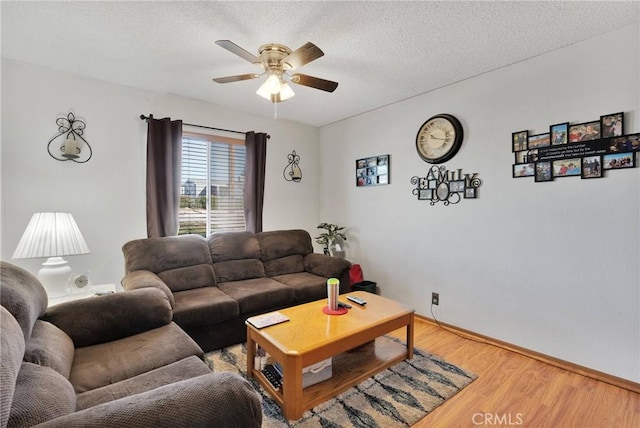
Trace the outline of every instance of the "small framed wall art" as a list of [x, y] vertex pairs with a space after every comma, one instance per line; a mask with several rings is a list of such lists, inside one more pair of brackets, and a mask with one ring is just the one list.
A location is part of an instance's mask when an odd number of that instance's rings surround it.
[[390, 184], [390, 154], [385, 154], [356, 160], [356, 186], [358, 187], [387, 184]]
[[601, 116], [600, 121], [602, 137], [603, 138], [622, 136], [623, 134], [623, 120], [624, 116], [623, 111], [619, 113], [611, 114]]

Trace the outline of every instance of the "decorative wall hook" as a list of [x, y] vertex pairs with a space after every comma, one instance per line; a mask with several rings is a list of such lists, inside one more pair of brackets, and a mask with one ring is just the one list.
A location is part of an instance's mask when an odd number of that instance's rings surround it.
[[288, 160], [288, 164], [283, 171], [284, 180], [298, 182], [302, 180], [302, 172], [299, 166], [300, 156], [296, 154], [295, 149], [289, 154], [287, 156]]
[[66, 161], [70, 160], [77, 163], [85, 163], [92, 157], [92, 150], [90, 145], [82, 136], [86, 127], [86, 122], [76, 118], [73, 112], [69, 112], [66, 117], [60, 117], [55, 121], [58, 128], [58, 133], [49, 140], [47, 147], [48, 153], [55, 159], [61, 161]]
[[430, 169], [426, 177], [413, 176], [410, 183], [416, 186], [411, 192], [417, 196], [419, 200], [429, 200], [432, 206], [439, 202], [443, 202], [445, 206], [452, 204], [457, 204], [462, 198], [471, 199], [477, 198], [477, 189], [482, 184], [482, 180], [477, 177], [477, 173], [463, 174], [462, 169], [452, 170], [447, 170], [444, 165], [434, 165]]

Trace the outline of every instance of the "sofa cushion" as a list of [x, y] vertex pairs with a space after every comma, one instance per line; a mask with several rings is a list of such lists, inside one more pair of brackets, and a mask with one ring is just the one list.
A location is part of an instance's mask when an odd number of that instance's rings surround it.
[[280, 231], [275, 231], [261, 232], [257, 234], [262, 254], [262, 259], [264, 262], [292, 255], [300, 255], [304, 256], [313, 252], [313, 247], [309, 233], [304, 230], [284, 230]]
[[218, 286], [224, 293], [230, 296], [239, 303], [240, 313], [248, 313], [265, 310], [269, 310], [275, 307], [282, 307], [291, 304], [295, 302], [295, 293], [293, 289], [279, 282], [269, 278], [254, 279], [221, 283]]
[[174, 292], [213, 285], [217, 284], [212, 265], [210, 264], [203, 264], [162, 271], [157, 274], [160, 279], [168, 285], [170, 289]]
[[0, 306], [0, 403], [0, 427], [6, 427], [12, 402], [14, 395], [15, 385], [22, 362], [25, 349], [24, 335], [20, 326], [16, 320], [4, 307]]
[[326, 278], [306, 272], [303, 272], [297, 273], [276, 276], [272, 278], [295, 289], [295, 296], [296, 304], [327, 298], [327, 293]]
[[174, 293], [175, 303], [173, 314], [173, 318], [176, 323], [183, 328], [188, 328], [209, 325], [233, 319], [239, 316], [239, 306], [238, 302], [224, 293], [218, 287], [212, 286], [178, 292]]
[[6, 262], [0, 262], [0, 304], [7, 309], [17, 321], [23, 332], [25, 341], [29, 340], [34, 323], [46, 310], [48, 302], [47, 294], [44, 288], [37, 278], [25, 270], [19, 267]]
[[34, 326], [31, 338], [26, 345], [26, 349], [24, 357], [24, 361], [52, 368], [68, 379], [73, 361], [74, 353], [74, 345], [70, 337], [57, 327], [50, 323], [42, 320], [37, 320]]
[[[207, 239], [211, 256], [214, 263], [222, 262], [231, 260], [254, 259], [261, 259], [261, 251], [260, 244], [255, 234], [250, 232], [219, 232], [211, 234]], [[219, 279], [220, 282], [225, 282]]]
[[304, 272], [304, 267], [303, 256], [298, 254], [284, 257], [265, 262], [264, 263], [264, 268], [267, 276], [272, 277], [280, 275], [295, 273]]
[[42, 319], [50, 322], [60, 328], [71, 337], [76, 347], [84, 347], [127, 337], [153, 329], [168, 324], [172, 319], [172, 308], [165, 293], [156, 288], [143, 288], [124, 293], [115, 293], [103, 296], [77, 300], [53, 306], [47, 310]]
[[133, 240], [125, 244], [122, 249], [124, 255], [126, 272], [141, 270], [148, 270], [155, 273], [196, 265], [208, 264], [212, 262], [206, 239], [199, 235], [176, 236]]
[[77, 395], [77, 399], [76, 410], [82, 410], [96, 405], [143, 392], [152, 390], [158, 387], [205, 374], [211, 373], [211, 371], [205, 363], [199, 358], [195, 356], [191, 356], [131, 378], [89, 391]]
[[70, 382], [53, 369], [26, 362], [24, 362], [20, 370], [16, 384], [15, 392], [8, 423], [9, 427], [29, 427], [74, 412], [76, 407], [76, 396]]
[[233, 260], [216, 263], [214, 263], [214, 269], [219, 283], [265, 277], [265, 272], [263, 264], [259, 259], [246, 259], [242, 260]]
[[72, 369], [69, 378], [77, 393], [80, 393], [124, 380], [193, 355], [203, 357], [203, 351], [182, 329], [173, 322], [164, 326], [132, 336], [110, 342], [76, 349]]

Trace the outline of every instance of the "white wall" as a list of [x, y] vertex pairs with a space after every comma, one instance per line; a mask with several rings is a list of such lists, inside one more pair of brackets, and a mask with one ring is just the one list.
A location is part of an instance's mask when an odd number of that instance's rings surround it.
[[[120, 282], [123, 275], [122, 245], [132, 239], [146, 237], [145, 173], [146, 139], [146, 122], [139, 120], [140, 114], [181, 119], [186, 122], [235, 130], [265, 132], [271, 135], [268, 144], [263, 229], [304, 228], [314, 235], [318, 223], [319, 203], [319, 131], [315, 128], [280, 120], [270, 120], [192, 100], [167, 94], [154, 93], [59, 72], [9, 60], [2, 60], [2, 259], [22, 266], [35, 273], [44, 259], [11, 260], [11, 256], [32, 214], [39, 211], [69, 211], [73, 214], [92, 252], [85, 256], [71, 256], [67, 258], [75, 272], [91, 271], [92, 283]], [[46, 145], [57, 132], [56, 118], [70, 110], [87, 121], [85, 136], [93, 149], [93, 158], [86, 164], [56, 161], [48, 155]], [[287, 156], [293, 149], [300, 155], [303, 179], [300, 183], [285, 182], [282, 173], [287, 163]], [[271, 110], [271, 104], [265, 103], [265, 108]]]
[[[609, 171], [603, 179], [564, 178], [538, 184], [531, 178], [512, 179], [511, 132], [527, 129], [534, 133], [547, 132], [550, 124], [568, 121], [574, 123], [596, 120], [603, 114], [625, 111], [625, 133], [640, 133], [639, 28], [635, 25], [323, 128], [321, 132], [322, 156], [322, 220], [347, 225], [348, 229], [347, 255], [362, 265], [366, 279], [378, 282], [382, 294], [413, 306], [419, 314], [430, 316], [430, 292], [440, 292], [440, 305], [433, 313], [442, 321], [565, 360], [631, 380], [640, 381], [640, 194], [639, 169]], [[414, 146], [417, 130], [428, 117], [440, 113], [452, 113], [462, 121], [466, 137], [458, 155], [445, 164], [448, 168], [478, 173], [483, 182], [476, 200], [462, 200], [458, 205], [431, 205], [412, 196], [411, 176], [425, 176], [430, 165], [419, 159]], [[355, 159], [386, 153], [391, 153], [391, 185], [355, 188]]]

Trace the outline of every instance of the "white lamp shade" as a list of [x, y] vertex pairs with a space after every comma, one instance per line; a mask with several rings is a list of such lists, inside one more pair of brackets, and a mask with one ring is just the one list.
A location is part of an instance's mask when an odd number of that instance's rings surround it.
[[35, 213], [32, 217], [12, 257], [18, 259], [29, 258], [39, 258], [72, 255], [89, 254], [90, 250], [71, 213], [55, 212], [45, 212], [41, 213]]
[[287, 82], [283, 83], [280, 91], [280, 101], [284, 101], [287, 100], [295, 95], [294, 91], [293, 91]]

